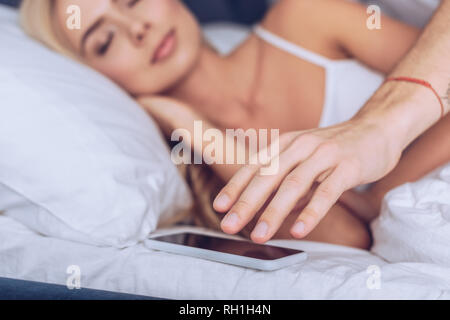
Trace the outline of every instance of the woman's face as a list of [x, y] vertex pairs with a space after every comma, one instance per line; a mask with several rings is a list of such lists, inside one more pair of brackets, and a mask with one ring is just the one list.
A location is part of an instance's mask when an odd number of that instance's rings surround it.
[[[178, 0], [57, 0], [55, 7], [56, 23], [62, 32], [58, 32], [80, 57], [84, 62], [112, 79], [133, 95], [157, 94], [169, 88], [187, 74], [196, 62], [199, 55], [201, 44], [201, 37], [199, 25], [187, 8]], [[77, 5], [81, 10], [81, 29], [72, 29], [67, 28], [67, 22], [71, 16], [66, 10], [72, 5]]]

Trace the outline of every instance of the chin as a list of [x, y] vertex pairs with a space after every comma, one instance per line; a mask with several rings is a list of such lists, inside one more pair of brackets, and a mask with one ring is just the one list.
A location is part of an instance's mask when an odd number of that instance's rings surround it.
[[171, 90], [178, 85], [185, 79], [186, 79], [194, 67], [197, 59], [192, 56], [187, 56], [184, 54], [172, 58], [173, 60], [168, 64], [156, 72], [153, 72], [156, 70], [151, 70], [147, 73], [136, 76], [135, 74], [127, 81], [122, 82], [121, 86], [128, 92], [135, 97], [145, 95], [159, 95]]
[[175, 62], [181, 70], [184, 70], [183, 74], [189, 71], [195, 66], [198, 61], [200, 57], [202, 45], [202, 40], [201, 35], [198, 33], [193, 36], [187, 37], [184, 39], [190, 39], [187, 41], [182, 41], [180, 48], [176, 57]]
[[200, 57], [201, 49], [201, 43], [200, 33], [195, 39], [194, 41], [192, 37], [184, 37], [190, 41], [183, 41], [180, 45], [175, 56], [173, 56], [171, 61], [168, 61], [168, 64], [163, 72], [164, 76], [158, 78], [161, 80], [161, 84], [157, 91], [160, 93], [170, 90], [181, 83], [193, 70], [197, 64]]

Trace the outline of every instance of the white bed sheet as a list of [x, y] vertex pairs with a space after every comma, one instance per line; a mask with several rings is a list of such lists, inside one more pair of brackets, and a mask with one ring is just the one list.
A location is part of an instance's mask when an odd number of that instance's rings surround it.
[[[450, 226], [450, 163], [418, 182], [402, 186], [390, 192], [386, 198], [381, 217], [372, 224], [375, 237], [375, 248], [370, 252], [333, 245], [302, 241], [273, 240], [268, 243], [305, 250], [309, 255], [307, 262], [270, 272], [257, 271], [210, 261], [150, 250], [142, 243], [126, 249], [118, 249], [107, 247], [98, 247], [41, 236], [8, 217], [0, 216], [0, 276], [60, 284], [66, 284], [67, 278], [66, 270], [69, 265], [78, 265], [81, 270], [81, 287], [175, 299], [450, 299], [450, 265], [448, 260], [448, 233]], [[422, 232], [422, 238], [416, 239], [409, 232]], [[376, 278], [381, 286], [376, 290]], [[379, 269], [379, 278], [374, 272]], [[427, 242], [422, 239], [434, 239]]]

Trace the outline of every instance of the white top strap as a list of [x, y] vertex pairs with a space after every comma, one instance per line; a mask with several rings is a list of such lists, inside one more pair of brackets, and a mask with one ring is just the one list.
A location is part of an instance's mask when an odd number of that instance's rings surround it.
[[254, 28], [254, 33], [267, 42], [280, 49], [300, 58], [320, 66], [327, 68], [331, 67], [333, 62], [329, 59], [318, 54], [307, 50], [272, 33], [267, 30], [259, 25], [256, 25]]

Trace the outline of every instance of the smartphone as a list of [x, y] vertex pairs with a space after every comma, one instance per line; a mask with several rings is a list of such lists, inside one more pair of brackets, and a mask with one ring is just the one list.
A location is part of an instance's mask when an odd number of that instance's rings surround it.
[[307, 259], [307, 255], [304, 251], [263, 244], [258, 244], [246, 239], [238, 237], [224, 237], [210, 232], [202, 233], [193, 230], [179, 229], [168, 234], [154, 235], [144, 243], [151, 249], [177, 254], [195, 257], [249, 268], [266, 271], [273, 271], [291, 265], [303, 262]]

